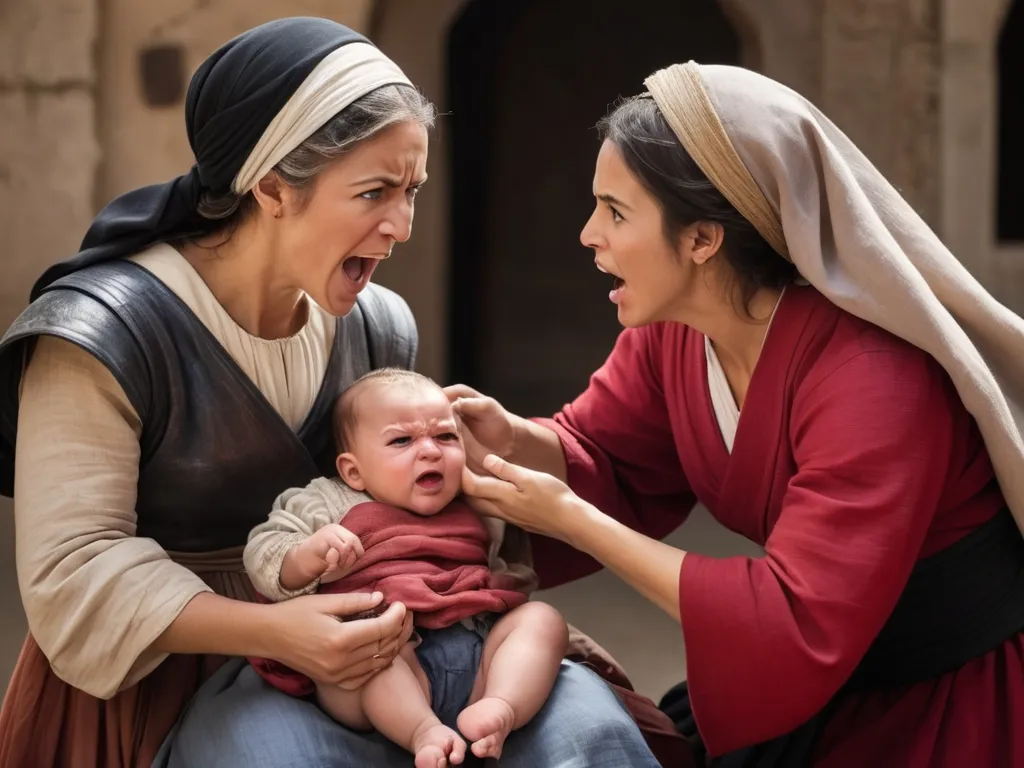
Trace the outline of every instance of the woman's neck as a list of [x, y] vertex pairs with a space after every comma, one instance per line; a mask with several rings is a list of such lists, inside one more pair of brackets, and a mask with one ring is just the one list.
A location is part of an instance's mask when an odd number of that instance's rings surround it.
[[217, 233], [184, 245], [181, 251], [234, 322], [251, 335], [270, 340], [284, 338], [295, 334], [305, 325], [309, 306], [301, 291], [289, 285], [281, 273], [280, 260], [269, 237], [256, 231], [258, 224], [254, 222], [243, 222], [229, 235]]
[[722, 306], [720, 310], [710, 314], [694, 327], [708, 337], [715, 351], [737, 403], [741, 407], [760, 355], [768, 331], [770, 320], [781, 297], [782, 291], [770, 289], [760, 289], [749, 303], [749, 317], [740, 316], [733, 306]]

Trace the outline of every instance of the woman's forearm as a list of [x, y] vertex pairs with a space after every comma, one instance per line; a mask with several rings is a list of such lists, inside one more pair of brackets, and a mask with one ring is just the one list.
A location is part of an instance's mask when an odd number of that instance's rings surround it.
[[231, 599], [209, 592], [203, 592], [194, 597], [150, 647], [160, 653], [189, 654], [209, 654], [231, 656], [271, 656], [272, 652], [267, 642], [275, 633], [267, 605]]
[[511, 454], [503, 458], [515, 464], [552, 475], [565, 482], [567, 475], [566, 461], [563, 448], [558, 436], [553, 430], [531, 421], [516, 416], [514, 445]]
[[588, 554], [617, 575], [642, 595], [677, 621], [681, 621], [679, 601], [679, 578], [685, 552], [636, 532], [604, 514], [588, 503], [576, 499], [571, 503], [580, 505], [571, 516], [572, 528], [565, 536], [567, 543]]

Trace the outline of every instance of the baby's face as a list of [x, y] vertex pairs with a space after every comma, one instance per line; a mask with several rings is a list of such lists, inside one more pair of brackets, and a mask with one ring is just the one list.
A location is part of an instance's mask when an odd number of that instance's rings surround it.
[[[449, 504], [461, 491], [461, 477], [465, 461], [465, 451], [452, 408], [444, 392], [438, 387], [423, 383], [399, 383], [375, 385], [358, 395], [356, 406], [356, 427], [351, 437], [352, 449], [350, 455], [366, 491], [378, 501], [426, 516], [435, 514]], [[342, 478], [352, 483], [342, 470]]]

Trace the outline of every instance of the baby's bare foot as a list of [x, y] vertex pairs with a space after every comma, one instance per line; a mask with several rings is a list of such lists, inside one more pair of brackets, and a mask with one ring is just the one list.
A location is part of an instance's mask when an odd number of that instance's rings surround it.
[[499, 758], [506, 738], [514, 726], [515, 714], [510, 704], [502, 699], [492, 697], [481, 699], [461, 712], [457, 721], [458, 726], [463, 735], [472, 742], [472, 753], [481, 758]]
[[429, 724], [422, 731], [418, 730], [413, 736], [412, 749], [415, 756], [415, 768], [445, 768], [449, 765], [462, 765], [465, 756], [466, 744], [455, 731], [437, 722], [434, 726]]

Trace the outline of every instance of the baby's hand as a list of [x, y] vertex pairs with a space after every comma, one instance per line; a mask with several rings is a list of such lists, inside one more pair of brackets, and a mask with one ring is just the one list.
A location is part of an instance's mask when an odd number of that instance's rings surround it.
[[296, 547], [294, 553], [296, 563], [303, 572], [312, 575], [311, 580], [318, 577], [323, 581], [333, 581], [341, 578], [349, 572], [359, 558], [365, 553], [358, 537], [349, 530], [338, 524], [330, 524], [320, 529]]

